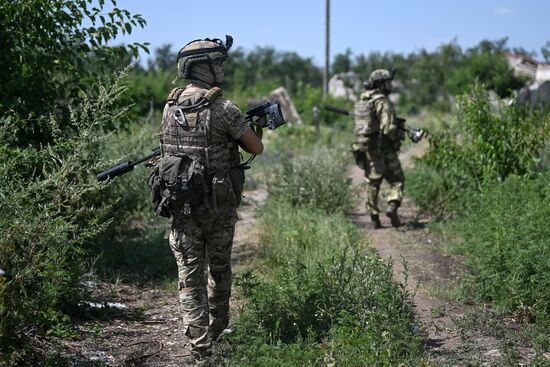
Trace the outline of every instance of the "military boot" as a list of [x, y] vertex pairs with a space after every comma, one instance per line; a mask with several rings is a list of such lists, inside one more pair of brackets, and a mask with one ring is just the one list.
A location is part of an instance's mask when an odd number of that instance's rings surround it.
[[390, 218], [391, 223], [393, 227], [399, 227], [401, 223], [398, 215], [397, 211], [399, 207], [399, 202], [395, 201], [390, 201], [388, 207], [386, 211], [386, 215]]
[[371, 214], [371, 221], [373, 225], [374, 229], [380, 229], [382, 227], [381, 224], [378, 214]]

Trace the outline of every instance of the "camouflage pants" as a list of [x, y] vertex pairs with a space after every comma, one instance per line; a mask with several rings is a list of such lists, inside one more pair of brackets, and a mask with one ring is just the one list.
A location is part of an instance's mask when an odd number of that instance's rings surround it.
[[385, 179], [390, 185], [390, 190], [387, 198], [387, 202], [396, 201], [400, 204], [403, 196], [404, 182], [405, 178], [402, 170], [397, 151], [390, 151], [375, 155], [367, 154], [368, 165], [365, 171], [366, 182], [367, 186], [367, 203], [366, 201], [367, 212], [372, 215], [381, 213], [377, 202], [381, 183]]
[[219, 209], [216, 213], [205, 208], [197, 208], [189, 215], [184, 215], [180, 213], [172, 213], [173, 220], [169, 238], [169, 242], [177, 262], [179, 278], [179, 296], [183, 318], [185, 332], [194, 350], [204, 350], [210, 347], [212, 341], [216, 339], [228, 324], [229, 300], [231, 292], [232, 272], [230, 263], [234, 232], [237, 215], [236, 208]]

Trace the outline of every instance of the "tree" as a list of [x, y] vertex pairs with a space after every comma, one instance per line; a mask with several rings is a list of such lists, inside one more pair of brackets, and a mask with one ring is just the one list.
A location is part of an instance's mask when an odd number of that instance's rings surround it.
[[148, 67], [148, 71], [174, 71], [176, 68], [176, 63], [177, 53], [172, 51], [172, 45], [168, 44], [165, 44], [155, 49], [155, 56], [153, 60], [149, 60]]
[[504, 97], [508, 96], [512, 90], [518, 89], [524, 84], [524, 80], [514, 75], [513, 71], [510, 67], [505, 57], [506, 45], [506, 39], [502, 39], [493, 42], [485, 40], [476, 46], [467, 50], [466, 54], [460, 64], [452, 74], [446, 84], [449, 91], [455, 95], [462, 94], [470, 89], [476, 80], [487, 88], [495, 91], [499, 96]]
[[[68, 106], [82, 95], [96, 93], [93, 81], [103, 69], [105, 60], [123, 56], [128, 53], [136, 56], [139, 49], [147, 50], [145, 44], [136, 43], [125, 46], [110, 47], [107, 43], [121, 33], [131, 33], [134, 26], [145, 26], [145, 20], [139, 15], [132, 15], [126, 10], [116, 8], [116, 0], [111, 0], [113, 8], [108, 11], [104, 0], [95, 1], [91, 0], [22, 0], [18, 1], [0, 0], [0, 70], [0, 115], [11, 116], [12, 121], [22, 121], [9, 126], [17, 137], [16, 144], [20, 146], [32, 145], [38, 147], [51, 142], [54, 135], [53, 131], [70, 129]], [[53, 126], [42, 121], [41, 116], [48, 116], [52, 114], [57, 117], [57, 125]]]
[[351, 71], [352, 65], [352, 60], [351, 58], [352, 52], [350, 48], [347, 48], [344, 54], [337, 54], [334, 59], [332, 66], [332, 75], [336, 74]]

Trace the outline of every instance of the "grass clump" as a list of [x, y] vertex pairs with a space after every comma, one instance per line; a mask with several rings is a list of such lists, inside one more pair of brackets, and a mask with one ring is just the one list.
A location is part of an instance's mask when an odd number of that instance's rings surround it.
[[[236, 324], [237, 332], [229, 337], [222, 346], [223, 353], [230, 354], [231, 358], [225, 365], [253, 366], [268, 365], [324, 365], [328, 364], [364, 366], [379, 365], [391, 366], [400, 364], [419, 365], [423, 360], [423, 339], [419, 333], [415, 333], [414, 317], [409, 296], [392, 278], [392, 266], [373, 253], [364, 253], [364, 249], [345, 251], [321, 263], [308, 266], [296, 261], [291, 261], [274, 269], [269, 273], [247, 273], [239, 278], [237, 284], [246, 302]], [[304, 355], [293, 353], [296, 349], [304, 351]]]
[[279, 169], [276, 173], [276, 178], [270, 181], [268, 189], [271, 196], [287, 202], [294, 206], [316, 208], [331, 213], [346, 211], [350, 209], [352, 204], [352, 197], [346, 171], [347, 165], [341, 162], [346, 162], [344, 156], [333, 149], [319, 149], [310, 155], [301, 156], [288, 160], [283, 160]]

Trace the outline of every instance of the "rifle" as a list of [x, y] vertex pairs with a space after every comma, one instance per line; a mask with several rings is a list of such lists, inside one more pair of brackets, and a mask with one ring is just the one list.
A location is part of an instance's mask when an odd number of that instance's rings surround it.
[[152, 149], [152, 153], [146, 156], [135, 161], [131, 161], [123, 162], [112, 167], [96, 175], [97, 182], [101, 182], [114, 177], [120, 176], [128, 172], [133, 170], [135, 166], [151, 159], [155, 157], [160, 156], [160, 147]]
[[[270, 103], [269, 100], [246, 111], [245, 122], [253, 123], [262, 128], [267, 127], [271, 130], [273, 130], [282, 125], [286, 123], [285, 122], [279, 103], [277, 102]], [[257, 116], [256, 120], [252, 119]], [[267, 115], [267, 119], [265, 118]]]
[[[411, 127], [409, 128], [405, 126], [406, 119], [398, 117], [396, 117], [396, 126], [400, 129], [408, 133], [408, 135], [412, 142], [415, 143], [419, 142], [427, 133], [425, 130], [419, 128]], [[333, 112], [338, 113], [349, 116], [354, 117], [354, 113], [344, 109], [330, 105], [324, 104], [323, 109]]]
[[[279, 103], [275, 102], [274, 103], [266, 102], [254, 107], [246, 111], [246, 116], [245, 121], [252, 123], [262, 128], [267, 127], [272, 130], [286, 123], [285, 122]], [[114, 177], [120, 176], [128, 172], [133, 170], [135, 166], [160, 155], [160, 147], [152, 149], [152, 153], [135, 161], [129, 161], [120, 163], [96, 175], [97, 182], [101, 182]], [[255, 154], [244, 163], [240, 165], [244, 168], [248, 168], [250, 163], [255, 156]]]

